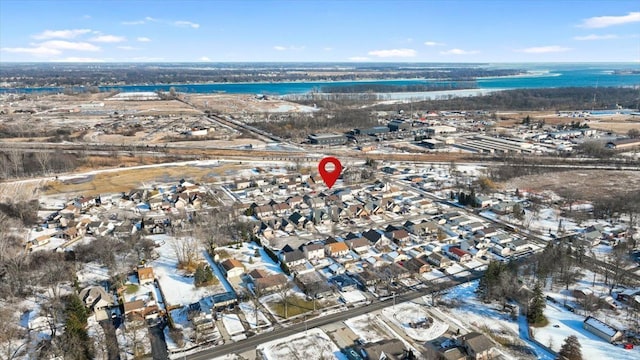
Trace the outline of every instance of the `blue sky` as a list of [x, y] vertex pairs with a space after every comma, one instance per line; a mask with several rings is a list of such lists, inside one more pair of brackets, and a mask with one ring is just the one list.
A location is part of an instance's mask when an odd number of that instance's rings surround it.
[[363, 61], [406, 62], [640, 62], [640, 2], [619, 0], [604, 1], [522, 0], [483, 1], [479, 0], [453, 1], [438, 0], [388, 1], [322, 1], [304, 0], [292, 1], [244, 0], [128, 1], [0, 0], [0, 62], [29, 61], [69, 61], [146, 62], [150, 61], [213, 62], [303, 61], [334, 62]]

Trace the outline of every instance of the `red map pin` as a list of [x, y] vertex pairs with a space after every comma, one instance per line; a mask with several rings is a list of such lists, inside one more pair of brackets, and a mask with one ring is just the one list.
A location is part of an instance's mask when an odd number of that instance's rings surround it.
[[[340, 162], [337, 158], [333, 157], [326, 157], [321, 160], [318, 167], [319, 172], [322, 178], [326, 185], [330, 188], [333, 186], [340, 175], [342, 170], [342, 166]], [[327, 164], [333, 164], [333, 170], [327, 170]]]

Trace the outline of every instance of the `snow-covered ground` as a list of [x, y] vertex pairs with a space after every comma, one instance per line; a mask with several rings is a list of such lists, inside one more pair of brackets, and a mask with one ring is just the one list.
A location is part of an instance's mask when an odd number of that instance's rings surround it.
[[108, 272], [108, 268], [99, 264], [95, 262], [91, 262], [89, 263], [83, 264], [82, 268], [77, 271], [78, 282], [81, 286], [85, 286], [94, 285], [99, 283], [110, 279]]
[[[443, 335], [448, 330], [448, 325], [434, 318], [427, 312], [425, 308], [415, 303], [409, 302], [405, 302], [382, 310], [383, 316], [405, 332], [406, 335], [417, 341], [430, 341]], [[423, 322], [428, 319], [431, 321], [429, 326], [424, 327], [411, 325]]]
[[[511, 317], [511, 313], [501, 311], [501, 306], [498, 304], [486, 304], [478, 300], [475, 293], [478, 285], [478, 281], [475, 281], [457, 286], [449, 290], [447, 294], [443, 295], [442, 300], [450, 303], [450, 306], [433, 308], [434, 313], [438, 314], [452, 325], [460, 329], [462, 333], [477, 329], [484, 332], [488, 332], [493, 336], [498, 336], [511, 342], [528, 346], [536, 355], [537, 359], [548, 360], [554, 360], [555, 356], [533, 342], [527, 338], [526, 321], [521, 324]], [[516, 356], [524, 356], [521, 354], [516, 354]]]
[[360, 338], [367, 342], [375, 342], [391, 338], [391, 337], [384, 327], [379, 322], [378, 317], [373, 314], [365, 314], [344, 321], [345, 324]]
[[257, 319], [254, 305], [250, 302], [244, 302], [239, 304], [239, 309], [245, 314], [245, 318], [251, 329], [262, 328], [266, 328], [271, 326], [271, 322], [267, 318], [262, 311], [258, 310], [257, 313]]
[[[221, 281], [216, 285], [198, 288], [194, 287], [194, 281], [193, 277], [184, 276], [179, 273], [177, 268], [178, 262], [174, 245], [181, 240], [167, 236], [161, 237], [165, 243], [156, 249], [160, 256], [159, 258], [151, 263], [153, 267], [155, 276], [161, 286], [163, 293], [166, 297], [165, 301], [167, 305], [187, 305], [196, 302], [209, 295], [226, 292], [225, 287]], [[200, 250], [204, 260], [205, 256], [204, 250]], [[152, 240], [158, 236], [150, 236]], [[218, 281], [222, 280], [218, 277]]]
[[244, 328], [237, 314], [228, 314], [224, 313], [221, 318], [226, 330], [231, 336], [239, 334], [244, 332]]
[[421, 274], [421, 275], [424, 279], [428, 281], [439, 282], [443, 282], [448, 280], [448, 276], [439, 270], [435, 269], [434, 270], [427, 272]]
[[320, 329], [310, 329], [310, 330], [292, 335], [287, 337], [259, 345], [256, 349], [263, 354], [265, 359], [271, 360], [308, 359], [332, 359], [347, 360], [346, 356], [341, 352], [335, 343]]
[[583, 328], [584, 317], [565, 310], [554, 304], [548, 302], [544, 312], [550, 324], [545, 327], [534, 329], [535, 339], [548, 346], [550, 344], [553, 350], [558, 351], [567, 337], [574, 334], [578, 339], [582, 347], [582, 351], [583, 359], [588, 360], [614, 359], [619, 360], [636, 360], [640, 359], [640, 348], [638, 347], [632, 350], [626, 350], [621, 347], [610, 344], [593, 334]]

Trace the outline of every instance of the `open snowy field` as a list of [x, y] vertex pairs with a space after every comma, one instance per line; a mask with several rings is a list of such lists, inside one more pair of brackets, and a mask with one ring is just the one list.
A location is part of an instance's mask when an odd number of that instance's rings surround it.
[[[405, 302], [382, 310], [383, 316], [405, 332], [406, 335], [417, 341], [430, 341], [443, 335], [448, 330], [448, 325], [432, 317], [422, 305], [410, 302]], [[429, 321], [428, 325], [424, 322]]]
[[[194, 281], [193, 277], [183, 276], [178, 269], [178, 260], [176, 254], [175, 247], [181, 240], [165, 235], [161, 235], [164, 244], [156, 249], [160, 256], [159, 258], [151, 263], [153, 267], [156, 278], [160, 284], [163, 293], [166, 297], [165, 301], [167, 305], [187, 305], [196, 302], [209, 295], [226, 292], [227, 291], [216, 271], [213, 265], [212, 268], [219, 282], [217, 285], [198, 288], [194, 287]], [[205, 251], [201, 250], [203, 259], [207, 259]], [[148, 236], [153, 240], [157, 240], [158, 235]]]
[[537, 340], [546, 345], [551, 344], [551, 348], [555, 351], [559, 350], [565, 338], [571, 335], [575, 335], [578, 339], [582, 347], [583, 360], [598, 360], [605, 359], [628, 360], [635, 360], [640, 359], [640, 348], [638, 347], [632, 350], [625, 350], [624, 348], [610, 344], [593, 334], [583, 328], [584, 317], [565, 310], [554, 304], [548, 302], [544, 312], [549, 321], [549, 325], [534, 330], [534, 335]]
[[386, 329], [380, 322], [379, 318], [373, 314], [365, 314], [344, 321], [345, 324], [361, 339], [367, 342], [375, 342], [391, 338], [391, 336]]
[[265, 359], [270, 360], [323, 359], [332, 359], [347, 360], [347, 358], [339, 349], [335, 343], [320, 329], [310, 329], [310, 330], [284, 338], [259, 345], [256, 349], [263, 354]]

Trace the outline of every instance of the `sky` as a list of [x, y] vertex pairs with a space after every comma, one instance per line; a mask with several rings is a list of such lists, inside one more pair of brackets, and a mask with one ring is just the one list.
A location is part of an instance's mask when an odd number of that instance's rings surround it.
[[142, 1], [0, 0], [0, 62], [350, 62], [488, 62], [492, 63], [553, 62], [640, 62], [640, 1], [612, 0], [607, 1], [531, 0], [462, 0], [458, 1], [436, 0], [391, 1], [345, 0], [316, 1], [312, 0], [281, 1], [261, 0], [168, 0]]

